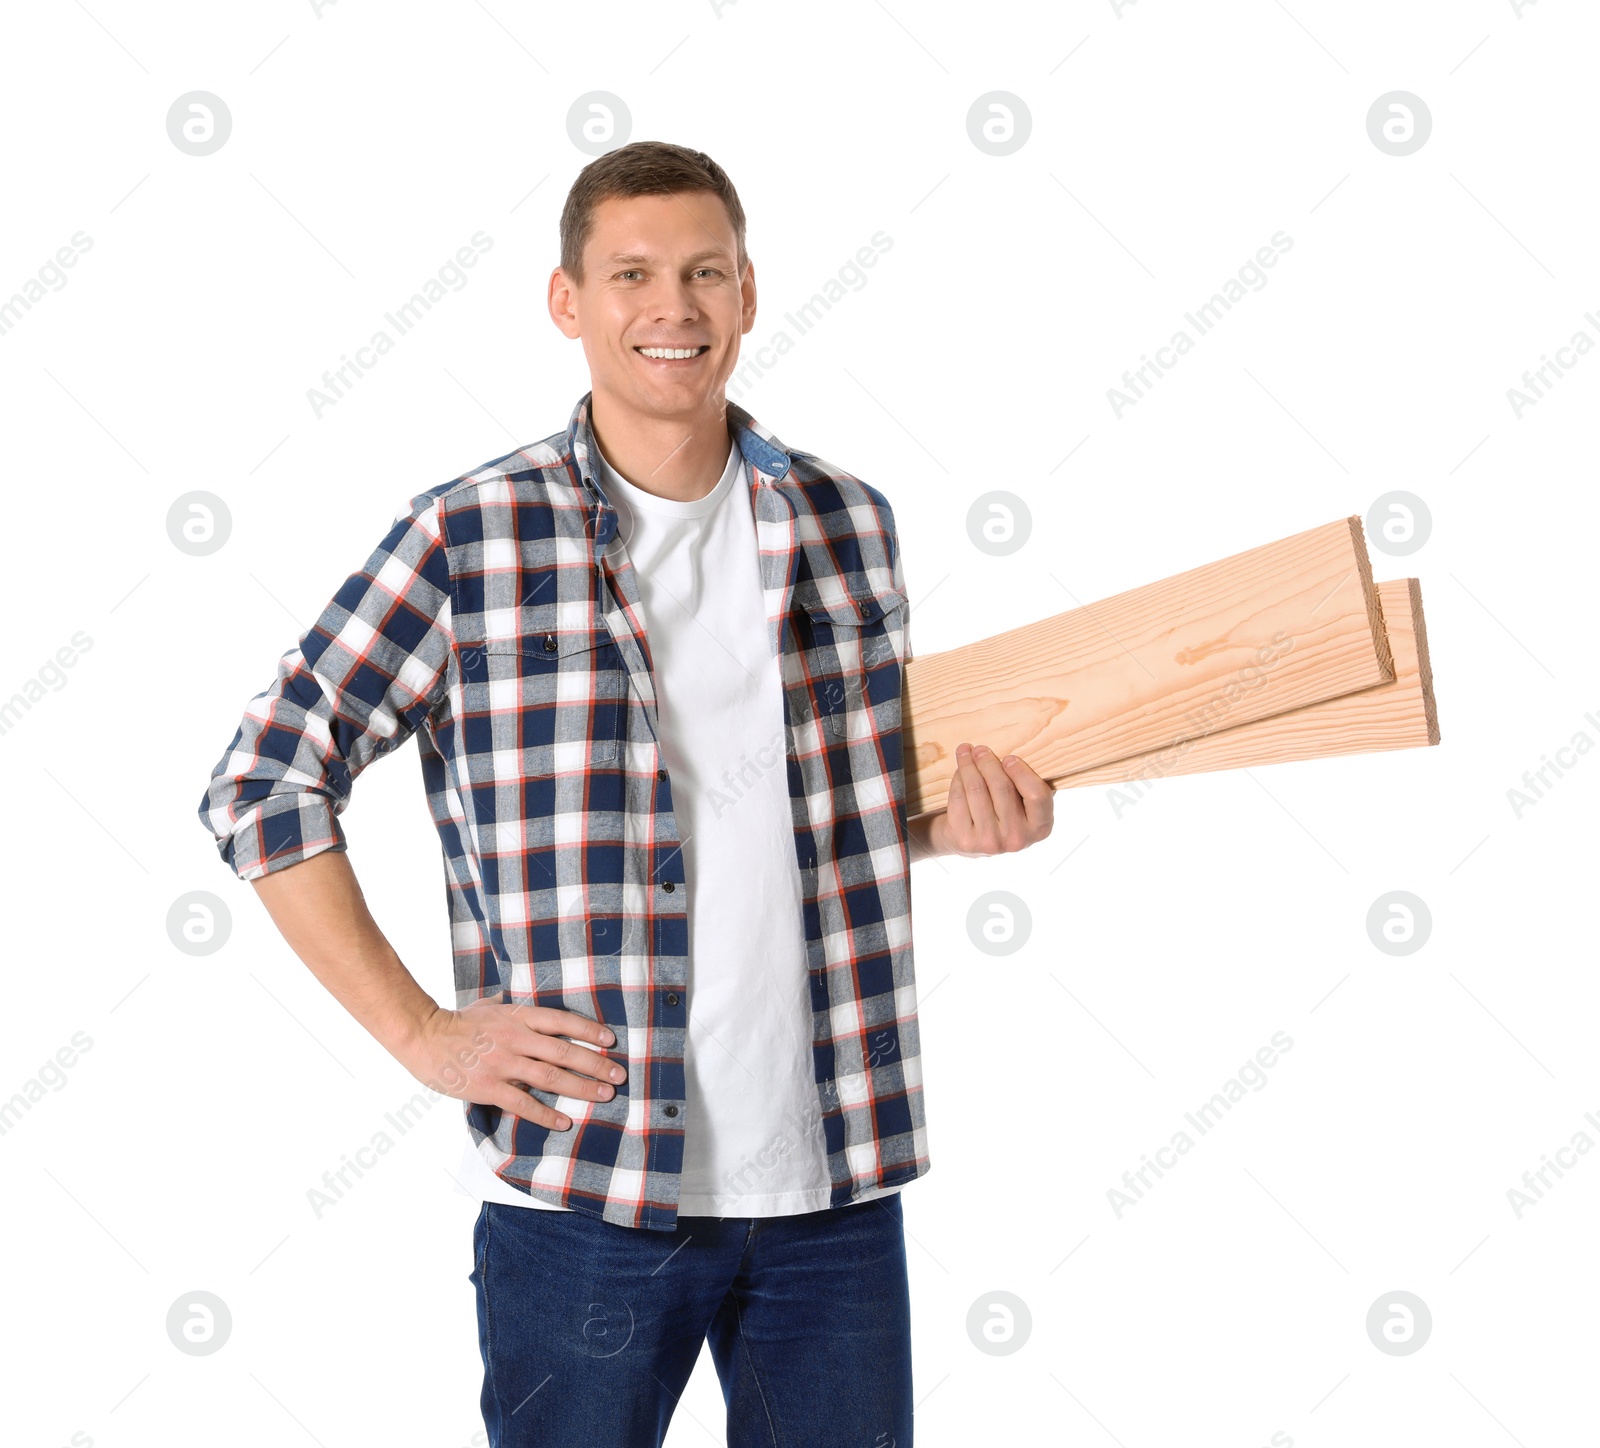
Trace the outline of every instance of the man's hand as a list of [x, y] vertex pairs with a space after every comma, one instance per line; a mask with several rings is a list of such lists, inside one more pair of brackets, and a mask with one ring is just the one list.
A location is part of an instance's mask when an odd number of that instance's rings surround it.
[[485, 998], [460, 1011], [439, 1009], [395, 1055], [413, 1075], [432, 1089], [461, 1100], [499, 1108], [531, 1122], [557, 1130], [571, 1128], [571, 1119], [538, 1101], [520, 1086], [524, 1085], [584, 1100], [609, 1101], [627, 1073], [613, 1058], [577, 1042], [591, 1042], [602, 1048], [616, 1043], [611, 1029], [581, 1014], [553, 1008], [505, 1004]]
[[985, 856], [1021, 850], [1047, 837], [1052, 830], [1054, 790], [1024, 761], [1014, 754], [1002, 762], [984, 745], [973, 747], [964, 741], [956, 748], [957, 770], [951, 781], [946, 810], [919, 818], [913, 829], [913, 839], [924, 855], [954, 854], [969, 856]]
[[587, 1016], [559, 1009], [481, 999], [461, 1011], [444, 1010], [415, 980], [372, 919], [345, 850], [326, 849], [289, 867], [271, 871], [253, 880], [256, 892], [289, 945], [354, 1018], [419, 1081], [435, 1091], [469, 1102], [498, 1107], [535, 1124], [566, 1131], [573, 1122], [521, 1088], [526, 1086], [584, 1100], [610, 1101], [627, 1072], [603, 1050], [616, 1042], [610, 1029]]

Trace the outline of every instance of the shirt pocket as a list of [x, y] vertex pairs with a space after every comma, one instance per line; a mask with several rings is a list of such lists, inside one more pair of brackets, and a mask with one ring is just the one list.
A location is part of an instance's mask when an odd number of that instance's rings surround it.
[[855, 592], [848, 596], [825, 599], [813, 580], [796, 585], [797, 624], [800, 632], [810, 696], [809, 709], [814, 714], [825, 739], [840, 740], [881, 735], [899, 727], [904, 653], [905, 591], [892, 588]]
[[494, 778], [503, 782], [512, 763], [519, 777], [533, 779], [579, 774], [617, 765], [624, 753], [629, 681], [621, 653], [603, 620], [581, 627], [461, 645], [464, 704], [463, 739], [469, 756], [492, 756]]

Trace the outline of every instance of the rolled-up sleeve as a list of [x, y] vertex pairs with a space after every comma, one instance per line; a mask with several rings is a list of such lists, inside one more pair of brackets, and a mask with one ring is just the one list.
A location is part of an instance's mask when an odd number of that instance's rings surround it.
[[348, 804], [353, 780], [372, 760], [398, 747], [416, 731], [447, 691], [452, 644], [451, 583], [437, 495], [427, 493], [411, 500], [360, 570], [350, 575], [295, 647], [280, 658], [274, 683], [250, 700], [233, 738], [214, 769], [198, 810], [222, 857], [242, 880], [254, 879], [347, 843], [338, 817]]

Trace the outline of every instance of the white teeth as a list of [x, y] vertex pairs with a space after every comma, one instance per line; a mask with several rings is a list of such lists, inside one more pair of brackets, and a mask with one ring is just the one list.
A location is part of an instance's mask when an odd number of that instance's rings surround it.
[[685, 359], [698, 355], [699, 347], [679, 349], [644, 347], [637, 349], [645, 356], [658, 359]]

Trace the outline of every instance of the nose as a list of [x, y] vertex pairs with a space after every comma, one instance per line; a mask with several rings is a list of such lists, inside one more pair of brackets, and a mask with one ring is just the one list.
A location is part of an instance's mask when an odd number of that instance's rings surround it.
[[694, 321], [700, 314], [688, 284], [682, 279], [674, 276], [664, 275], [659, 277], [652, 288], [647, 309], [651, 317], [656, 321], [669, 324], [680, 324]]

